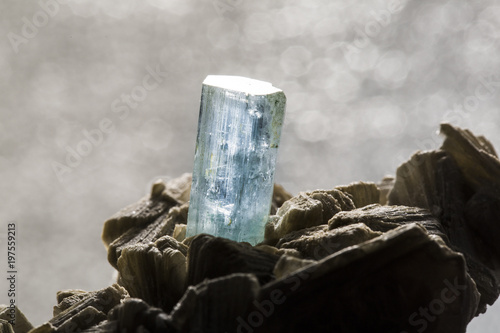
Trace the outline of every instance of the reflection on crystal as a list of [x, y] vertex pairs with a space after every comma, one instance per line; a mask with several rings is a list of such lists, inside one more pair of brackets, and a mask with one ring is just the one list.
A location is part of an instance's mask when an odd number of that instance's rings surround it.
[[225, 76], [208, 76], [203, 83], [193, 175], [187, 230], [187, 237], [201, 233], [205, 233], [255, 244], [263, 240], [265, 224], [269, 215], [274, 178], [274, 171], [284, 114], [286, 99], [284, 93], [269, 83], [241, 77]]

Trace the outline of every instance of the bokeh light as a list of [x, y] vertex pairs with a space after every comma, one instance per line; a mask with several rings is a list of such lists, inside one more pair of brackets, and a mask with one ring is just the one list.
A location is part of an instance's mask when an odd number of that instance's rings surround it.
[[[0, 25], [4, 38], [0, 42], [0, 163], [1, 199], [0, 226], [14, 219], [20, 227], [20, 307], [36, 326], [49, 319], [57, 290], [73, 288], [95, 290], [109, 285], [113, 274], [100, 238], [103, 220], [146, 194], [155, 178], [174, 178], [192, 169], [202, 82], [208, 74], [242, 75], [270, 82], [285, 91], [288, 103], [275, 179], [293, 193], [307, 189], [327, 188], [360, 180], [377, 182], [418, 149], [437, 148], [442, 140], [436, 132], [441, 121], [448, 121], [487, 136], [500, 151], [500, 7], [497, 0], [402, 1], [395, 11], [391, 1], [292, 0], [260, 1], [129, 0], [117, 1], [64, 0], [48, 16], [38, 1], [4, 1], [0, 3]], [[499, 304], [471, 323], [469, 332], [494, 333], [499, 325]], [[108, 133], [100, 129], [103, 120], [114, 128]], [[67, 166], [62, 172], [53, 168], [57, 164]], [[17, 45], [11, 34], [21, 38]], [[31, 29], [29, 38], [22, 36]], [[151, 87], [139, 96], [145, 86]]]

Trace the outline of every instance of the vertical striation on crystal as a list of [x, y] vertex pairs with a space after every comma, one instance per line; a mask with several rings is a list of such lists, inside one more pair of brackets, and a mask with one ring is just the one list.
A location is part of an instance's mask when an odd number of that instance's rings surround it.
[[209, 75], [203, 83], [193, 173], [187, 228], [187, 237], [205, 233], [238, 241], [244, 241], [255, 244], [263, 240], [265, 225], [269, 216], [274, 180], [275, 165], [285, 110], [286, 98], [282, 91], [274, 87], [270, 83], [242, 77]]

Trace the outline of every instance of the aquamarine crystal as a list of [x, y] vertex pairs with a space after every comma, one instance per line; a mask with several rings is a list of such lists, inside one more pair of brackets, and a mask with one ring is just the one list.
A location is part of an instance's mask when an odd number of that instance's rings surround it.
[[209, 75], [203, 83], [194, 166], [187, 229], [187, 237], [205, 233], [238, 241], [244, 241], [255, 244], [263, 240], [265, 226], [269, 215], [273, 189], [275, 165], [285, 109], [286, 99], [284, 93], [270, 83], [236, 76], [217, 76]]

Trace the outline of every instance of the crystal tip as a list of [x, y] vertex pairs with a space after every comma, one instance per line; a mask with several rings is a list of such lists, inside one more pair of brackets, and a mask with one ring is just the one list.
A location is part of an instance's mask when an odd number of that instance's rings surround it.
[[213, 75], [208, 75], [202, 84], [229, 90], [246, 93], [253, 95], [265, 95], [272, 94], [277, 92], [281, 92], [282, 90], [275, 87], [274, 88], [272, 84], [268, 82], [257, 80], [239, 76]]

